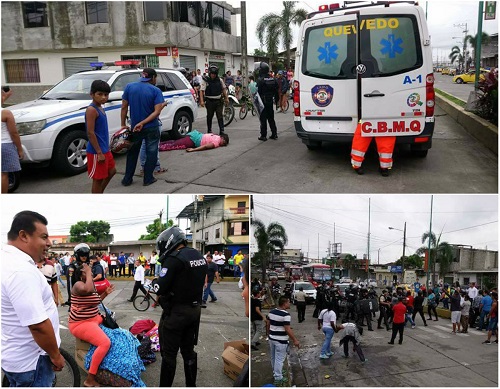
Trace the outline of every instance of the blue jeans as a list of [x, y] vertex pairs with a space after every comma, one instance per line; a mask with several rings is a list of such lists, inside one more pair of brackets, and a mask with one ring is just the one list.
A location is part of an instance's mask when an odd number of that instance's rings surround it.
[[[140, 152], [140, 156], [139, 157], [141, 166], [143, 170], [146, 162], [146, 142], [144, 139], [141, 144]], [[160, 168], [159, 152], [159, 148], [157, 154], [157, 159], [154, 171], [159, 171], [161, 167]], [[161, 127], [162, 126], [158, 127], [159, 134], [161, 135]]]
[[322, 330], [325, 335], [325, 340], [322, 347], [321, 352], [321, 354], [325, 354], [326, 355], [331, 352], [331, 341], [334, 335], [334, 331], [333, 328], [325, 327], [323, 327]]
[[406, 323], [409, 321], [413, 327], [414, 325], [415, 327], [415, 323], [410, 313], [406, 313], [405, 316], [405, 326], [406, 328]]
[[161, 271], [161, 265], [158, 261], [155, 266], [155, 276], [159, 276]]
[[51, 361], [48, 355], [39, 356], [35, 370], [19, 373], [11, 373], [4, 370], [4, 372], [10, 383], [10, 387], [52, 387], [52, 384], [55, 378], [55, 371], [53, 370]]
[[207, 283], [207, 287], [206, 287], [203, 295], [203, 299], [201, 299], [205, 302], [207, 301], [209, 294], [210, 296], [212, 301], [217, 300], [217, 298], [211, 289], [212, 283]]
[[273, 375], [275, 380], [283, 380], [283, 373], [282, 373], [284, 361], [286, 357], [287, 353], [288, 344], [283, 344], [273, 340], [269, 340], [271, 358], [271, 362], [273, 371]]
[[484, 321], [485, 315], [486, 317], [489, 313], [489, 311], [487, 311], [481, 310], [479, 324], [478, 330], [482, 330], [485, 325]]
[[148, 184], [154, 181], [153, 172], [157, 161], [160, 136], [159, 135], [158, 127], [149, 127], [137, 133], [134, 133], [133, 144], [127, 154], [125, 177], [122, 180], [122, 184], [129, 185], [133, 182], [133, 176], [135, 172], [142, 142], [145, 141], [146, 147], [146, 158], [144, 168], [144, 184]]

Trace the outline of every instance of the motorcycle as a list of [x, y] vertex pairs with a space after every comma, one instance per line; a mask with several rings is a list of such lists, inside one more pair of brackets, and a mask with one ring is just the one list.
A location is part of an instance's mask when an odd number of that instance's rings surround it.
[[224, 127], [228, 126], [233, 120], [235, 116], [235, 106], [239, 106], [241, 105], [236, 97], [236, 93], [234, 85], [229, 85], [228, 88], [228, 96], [229, 104], [224, 107], [223, 117], [224, 119]]

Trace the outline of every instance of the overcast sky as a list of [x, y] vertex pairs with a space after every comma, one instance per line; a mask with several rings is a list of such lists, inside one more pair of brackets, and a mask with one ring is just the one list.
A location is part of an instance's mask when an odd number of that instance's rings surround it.
[[[452, 47], [456, 45], [462, 48], [463, 42], [465, 26], [467, 22], [468, 35], [477, 35], [478, 1], [441, 1], [429, 0], [428, 5], [428, 23], [434, 60], [438, 58], [447, 60]], [[260, 18], [264, 15], [271, 12], [279, 14], [283, 10], [282, 1], [270, 0], [265, 1], [253, 0], [247, 4], [247, 37], [248, 53], [253, 53], [254, 49], [261, 47], [255, 32], [255, 28]], [[298, 2], [296, 8], [302, 8], [309, 12], [317, 11], [320, 5], [334, 3], [335, 1], [308, 0]], [[483, 21], [483, 31], [489, 34], [498, 33], [498, 15], [499, 11], [497, 8], [497, 20]], [[227, 1], [235, 7], [240, 7], [240, 1], [231, 0]], [[298, 34], [298, 26], [294, 30], [294, 42], [293, 47], [295, 47]], [[426, 2], [421, 0], [420, 5], [425, 10]], [[454, 27], [461, 24], [465, 25], [463, 27]], [[460, 37], [454, 40], [453, 37]]]
[[[430, 217], [431, 195], [254, 195], [254, 218], [260, 219], [266, 225], [274, 221], [281, 223], [285, 228], [288, 235], [288, 248], [301, 249], [306, 256], [309, 251], [309, 257], [318, 259], [318, 233], [320, 258], [326, 256], [329, 242], [334, 243], [334, 232], [336, 243], [342, 243], [342, 252], [356, 254], [359, 259], [367, 252], [369, 216], [371, 236], [370, 245], [370, 255], [372, 263], [378, 263], [380, 250], [380, 264], [398, 260], [402, 255], [404, 222], [407, 230], [406, 256], [412, 255], [422, 245], [421, 238], [423, 233], [429, 231]], [[434, 195], [433, 204], [432, 230], [437, 236], [443, 231], [441, 240], [453, 244], [471, 245], [475, 248], [498, 250], [498, 197], [494, 195]], [[371, 202], [371, 212], [369, 215], [369, 202]], [[391, 230], [387, 227], [393, 227], [400, 230]]]
[[[48, 230], [50, 235], [69, 235], [69, 228], [78, 221], [103, 220], [109, 222], [116, 241], [131, 240], [136, 240], [143, 234], [147, 233], [146, 226], [152, 223], [154, 219], [158, 217], [159, 212], [163, 209], [163, 216], [162, 220], [165, 224], [167, 201], [167, 195], [144, 194], [134, 195], [108, 195], [98, 196], [89, 194], [85, 195], [2, 195], [2, 201], [1, 236], [2, 242], [6, 242], [6, 235], [9, 229], [13, 218], [16, 213], [25, 210], [37, 211], [48, 219]], [[177, 223], [176, 217], [185, 206], [194, 201], [194, 195], [179, 195], [169, 195], [169, 212], [168, 217]], [[181, 219], [180, 227], [184, 229], [188, 226], [185, 219]]]

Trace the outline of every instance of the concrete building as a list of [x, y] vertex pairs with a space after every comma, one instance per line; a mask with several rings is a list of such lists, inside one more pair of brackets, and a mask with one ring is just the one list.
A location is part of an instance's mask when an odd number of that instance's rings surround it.
[[[233, 75], [241, 66], [241, 37], [236, 36], [236, 19], [239, 10], [224, 2], [162, 2], [158, 1], [90, 2], [77, 1], [31, 2], [8, 1], [1, 4], [2, 31], [1, 35], [2, 65], [2, 85], [10, 85], [14, 93], [8, 103], [17, 103], [38, 97], [41, 93], [68, 76], [82, 70], [91, 70], [90, 62], [112, 62], [120, 60], [139, 59], [142, 67], [183, 68], [206, 70], [210, 64], [218, 64], [221, 74], [230, 69]], [[248, 69], [253, 69], [254, 57], [248, 57]]]
[[227, 259], [241, 250], [243, 254], [249, 254], [249, 235], [250, 231], [249, 204], [250, 200], [248, 195], [199, 195], [195, 201], [184, 208], [177, 217], [189, 219], [191, 223], [191, 232], [193, 236], [193, 246], [204, 254], [208, 251], [223, 251]]
[[[473, 282], [483, 287], [488, 286], [485, 284], [492, 284], [498, 287], [498, 251], [485, 250], [481, 249], [475, 249], [469, 246], [453, 245], [454, 257], [449, 272], [444, 276], [444, 281], [450, 284], [457, 281], [462, 285], [466, 285]], [[439, 263], [436, 268], [439, 269]]]

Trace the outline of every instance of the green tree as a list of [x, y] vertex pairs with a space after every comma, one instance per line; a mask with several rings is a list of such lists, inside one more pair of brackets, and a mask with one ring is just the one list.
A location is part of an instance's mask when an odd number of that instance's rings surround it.
[[70, 227], [70, 242], [85, 242], [89, 243], [102, 242], [107, 240], [109, 236], [110, 231], [110, 227], [109, 223], [101, 220], [99, 221], [80, 221]]
[[[421, 269], [423, 266], [424, 262], [423, 258], [419, 255], [418, 254], [414, 254], [412, 255], [404, 258], [404, 268], [407, 269]], [[396, 261], [395, 264], [401, 266], [402, 264], [402, 257]]]
[[342, 260], [342, 267], [345, 269], [347, 269], [347, 276], [350, 276], [350, 272], [349, 270], [354, 268], [355, 263], [357, 259], [356, 257], [351, 254], [347, 254]]
[[449, 58], [452, 64], [456, 62], [457, 61], [461, 70], [465, 69], [464, 66], [464, 57], [462, 54], [461, 50], [458, 46], [453, 46], [449, 55]]
[[168, 220], [168, 223], [162, 223], [160, 222], [160, 218], [157, 218], [150, 224], [146, 226], [147, 234], [144, 234], [140, 236], [139, 240], [156, 240], [157, 238], [160, 234], [162, 232], [166, 229], [170, 227], [174, 226], [174, 221], [171, 219]]
[[265, 51], [258, 49], [254, 49], [254, 53], [253, 54], [254, 56], [263, 57], [267, 57], [267, 53]]
[[436, 263], [440, 263], [440, 270], [439, 274], [442, 278], [448, 271], [453, 258], [453, 252], [452, 248], [448, 242], [441, 242], [442, 231], [438, 237], [432, 232], [425, 232], [422, 236], [422, 243], [426, 243], [425, 245], [416, 250], [416, 255], [424, 255], [429, 249], [429, 239], [430, 241], [429, 266], [432, 266], [432, 285], [436, 285], [435, 275], [436, 271], [435, 269]]
[[256, 240], [258, 250], [254, 258], [260, 263], [262, 271], [261, 277], [263, 282], [266, 280], [266, 272], [267, 266], [274, 252], [278, 249], [284, 249], [284, 248], [288, 242], [288, 238], [284, 227], [280, 223], [272, 222], [266, 227], [264, 223], [257, 219], [252, 219], [252, 225], [255, 226], [254, 236]]
[[[466, 43], [470, 44], [473, 50], [473, 52], [472, 57], [475, 62], [475, 55], [478, 39], [479, 34], [477, 34], [473, 36], [468, 34], [465, 38]], [[481, 39], [481, 45], [483, 45], [489, 43], [491, 39], [490, 35], [484, 32], [482, 32]]]
[[280, 14], [272, 13], [268, 13], [261, 17], [258, 22], [256, 28], [257, 36], [262, 46], [266, 47], [268, 55], [273, 63], [277, 62], [279, 46], [283, 47], [286, 51], [286, 67], [290, 68], [290, 50], [293, 43], [293, 33], [292, 26], [299, 25], [306, 19], [308, 12], [303, 9], [296, 9], [296, 2], [292, 1], [283, 1], [283, 9]]

